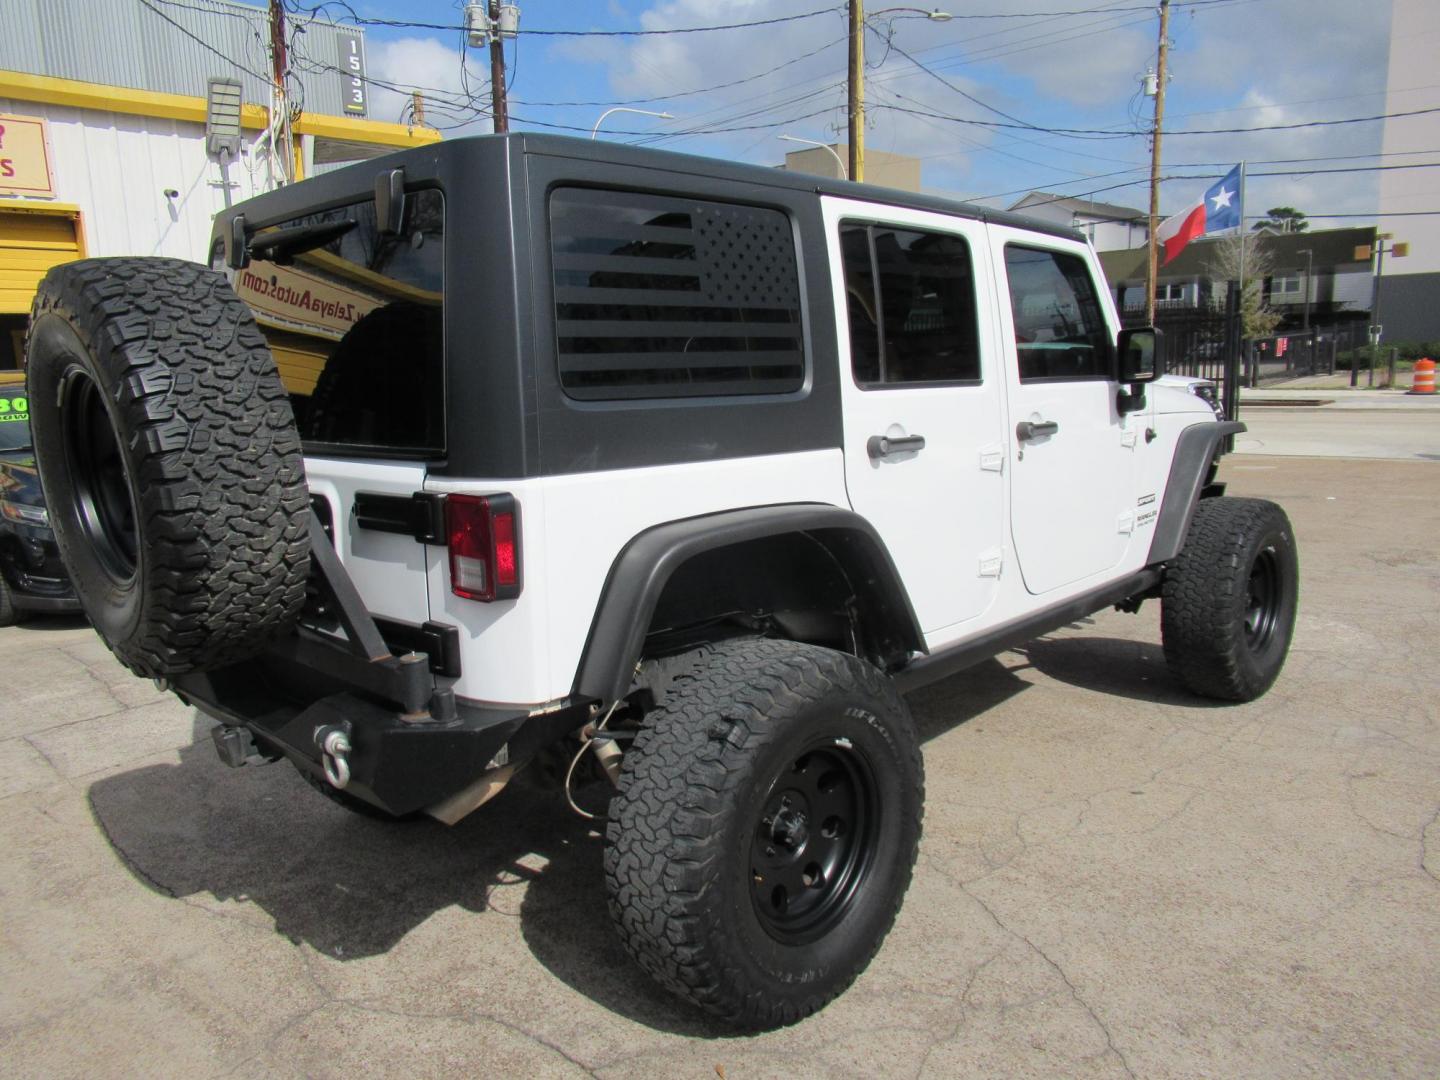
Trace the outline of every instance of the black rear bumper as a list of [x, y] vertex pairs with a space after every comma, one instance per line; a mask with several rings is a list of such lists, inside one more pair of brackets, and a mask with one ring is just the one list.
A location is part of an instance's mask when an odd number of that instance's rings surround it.
[[[256, 659], [209, 672], [188, 674], [172, 680], [175, 691], [185, 701], [227, 725], [247, 729], [262, 754], [287, 758], [304, 771], [323, 777], [322, 752], [315, 733], [336, 728], [346, 732], [351, 748], [348, 758], [350, 780], [343, 790], [392, 814], [405, 815], [431, 807], [465, 790], [497, 763], [497, 756], [514, 763], [530, 757], [545, 743], [581, 726], [585, 710], [571, 705], [533, 717], [528, 710], [451, 703], [447, 690], [431, 696], [431, 710], [417, 710], [377, 686], [385, 680], [377, 674], [368, 687], [335, 671], [353, 659], [343, 641], [300, 630], [303, 648], [286, 638]], [[411, 664], [418, 677], [433, 680], [426, 664]]]

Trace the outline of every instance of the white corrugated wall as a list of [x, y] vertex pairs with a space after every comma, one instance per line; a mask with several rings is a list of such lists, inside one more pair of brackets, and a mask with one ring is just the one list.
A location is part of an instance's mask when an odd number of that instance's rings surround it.
[[[46, 118], [54, 163], [56, 200], [79, 205], [87, 256], [160, 255], [206, 262], [213, 215], [224, 206], [219, 166], [205, 155], [203, 124], [90, 110], [0, 98], [0, 112]], [[249, 152], [258, 135], [246, 132], [246, 151], [229, 169], [236, 203], [266, 189], [265, 166]], [[166, 189], [177, 191], [175, 198], [165, 196]]]

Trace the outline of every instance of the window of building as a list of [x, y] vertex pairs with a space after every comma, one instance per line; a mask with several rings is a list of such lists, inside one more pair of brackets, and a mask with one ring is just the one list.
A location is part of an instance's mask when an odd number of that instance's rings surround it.
[[794, 393], [803, 387], [805, 371], [798, 271], [793, 230], [786, 215], [773, 209], [646, 194], [562, 187], [551, 195], [550, 214], [559, 378], [566, 395], [581, 400], [641, 399]]
[[1276, 298], [1285, 297], [1300, 297], [1303, 292], [1303, 279], [1299, 276], [1274, 276], [1271, 280], [1271, 295]]
[[1070, 253], [1007, 244], [1005, 254], [1021, 380], [1110, 378], [1113, 371], [1113, 345], [1085, 259]]
[[1186, 285], [1182, 283], [1161, 283], [1156, 286], [1156, 302], [1167, 302], [1178, 303], [1186, 299]]
[[231, 275], [237, 294], [250, 306], [268, 342], [293, 405], [307, 452], [361, 448], [385, 454], [427, 456], [444, 450], [444, 366], [442, 320], [442, 283], [444, 252], [444, 199], [437, 189], [410, 192], [400, 234], [379, 234], [372, 199], [264, 228], [250, 239], [251, 264]]
[[960, 236], [875, 225], [847, 224], [841, 227], [841, 248], [845, 274], [852, 368], [857, 385], [871, 387], [901, 384], [975, 382], [981, 378], [973, 268], [968, 243]]

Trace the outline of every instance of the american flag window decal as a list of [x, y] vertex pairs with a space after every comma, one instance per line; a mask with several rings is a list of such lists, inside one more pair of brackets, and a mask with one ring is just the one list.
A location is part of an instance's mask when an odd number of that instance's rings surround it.
[[805, 369], [794, 236], [787, 216], [773, 209], [637, 193], [562, 187], [551, 194], [550, 215], [559, 376], [566, 395], [580, 400], [615, 400], [792, 393], [803, 387]]

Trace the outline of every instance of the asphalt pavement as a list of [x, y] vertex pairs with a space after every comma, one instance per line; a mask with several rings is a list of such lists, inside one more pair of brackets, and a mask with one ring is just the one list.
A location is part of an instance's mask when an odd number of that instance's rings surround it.
[[1155, 604], [1135, 616], [1105, 612], [910, 697], [924, 736], [929, 798], [919, 866], [897, 926], [859, 983], [820, 1016], [779, 1032], [738, 1038], [655, 988], [619, 947], [604, 909], [598, 838], [549, 789], [517, 785], [458, 826], [380, 824], [352, 816], [316, 795], [286, 765], [228, 770], [215, 758], [206, 720], [123, 671], [83, 623], [56, 620], [0, 631], [0, 1063], [6, 1077], [695, 1076], [1436, 1077], [1440, 1068], [1440, 678], [1434, 656], [1439, 606], [1440, 463], [1235, 455], [1222, 466], [1232, 492], [1275, 498], [1294, 519], [1303, 574], [1300, 621], [1288, 666], [1269, 696], [1245, 706], [1217, 706], [1182, 693], [1165, 673]]

